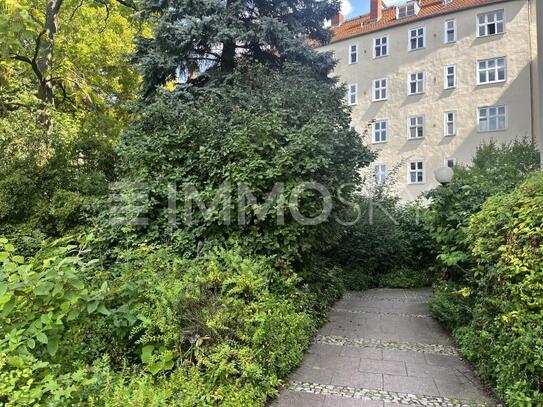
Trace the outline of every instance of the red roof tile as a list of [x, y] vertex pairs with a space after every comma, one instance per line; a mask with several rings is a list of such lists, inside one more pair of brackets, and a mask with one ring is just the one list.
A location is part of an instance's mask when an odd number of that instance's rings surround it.
[[331, 42], [335, 42], [363, 34], [413, 22], [427, 18], [452, 12], [481, 6], [494, 3], [500, 3], [509, 0], [455, 0], [445, 5], [443, 0], [419, 0], [420, 11], [417, 15], [400, 19], [396, 19], [396, 7], [393, 6], [383, 9], [383, 17], [378, 21], [370, 21], [369, 14], [345, 21], [342, 25], [333, 28], [333, 34]]

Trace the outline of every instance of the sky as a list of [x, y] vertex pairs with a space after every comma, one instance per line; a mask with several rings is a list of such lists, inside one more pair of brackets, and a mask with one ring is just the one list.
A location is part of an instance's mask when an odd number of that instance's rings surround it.
[[[348, 19], [354, 18], [369, 13], [370, 4], [370, 0], [342, 0], [342, 14]], [[386, 5], [390, 5], [405, 2], [407, 0], [385, 0]]]

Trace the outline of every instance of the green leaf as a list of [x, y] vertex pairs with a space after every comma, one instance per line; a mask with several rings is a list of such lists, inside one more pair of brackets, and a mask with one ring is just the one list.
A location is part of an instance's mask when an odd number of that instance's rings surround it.
[[16, 255], [18, 256], [13, 256], [12, 260], [17, 263], [19, 264], [23, 264], [24, 262], [24, 257], [22, 256]]
[[163, 371], [163, 364], [159, 362], [155, 363], [152, 363], [154, 364], [150, 365], [149, 369], [152, 374], [155, 375], [161, 371], [162, 369]]
[[35, 343], [34, 339], [30, 338], [31, 339], [28, 339], [26, 343], [27, 345], [30, 349], [34, 349], [35, 347]]
[[36, 338], [39, 342], [43, 344], [47, 344], [48, 342], [48, 338], [46, 334], [42, 332], [36, 336]]
[[95, 300], [96, 301], [91, 301], [91, 302], [87, 304], [87, 311], [90, 315], [91, 314], [98, 308], [99, 304], [99, 302]]
[[98, 312], [102, 314], [103, 315], [110, 315], [110, 311], [106, 308], [104, 304], [100, 304], [98, 308]]
[[153, 352], [155, 348], [154, 345], [147, 345], [142, 348], [141, 358], [142, 362], [146, 364], [148, 363], [152, 360]]
[[55, 355], [58, 349], [59, 343], [59, 339], [56, 337], [52, 337], [49, 341], [47, 345], [47, 350], [50, 355], [53, 356]]

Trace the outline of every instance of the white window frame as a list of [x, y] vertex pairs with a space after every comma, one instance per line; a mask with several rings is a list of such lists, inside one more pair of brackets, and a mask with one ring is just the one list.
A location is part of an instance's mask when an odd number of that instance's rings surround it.
[[[444, 89], [455, 89], [457, 86], [457, 66], [454, 64], [450, 64], [445, 66], [444, 71]], [[449, 68], [453, 68], [454, 69], [453, 76], [454, 81], [453, 86], [449, 86], [449, 80], [448, 82], [449, 76]]]
[[[347, 85], [348, 89], [347, 94], [347, 104], [350, 106], [354, 106], [358, 104], [358, 84], [356, 83], [352, 83]], [[355, 100], [353, 103], [351, 97], [354, 94], [354, 96]], [[353, 92], [352, 90], [354, 85], [354, 93]]]
[[[381, 78], [373, 81], [372, 90], [372, 101], [375, 102], [387, 100], [389, 92], [388, 91], [388, 78]], [[379, 89], [379, 97], [376, 97], [376, 93], [378, 89]], [[385, 85], [383, 89], [382, 85], [382, 81], [385, 81]], [[382, 94], [384, 89], [385, 97], [384, 95], [384, 98]], [[377, 84], [379, 84], [379, 88], [376, 85]]]
[[[456, 136], [458, 132], [457, 127], [457, 112], [455, 111], [446, 111], [444, 114], [444, 136], [447, 137], [452, 137]], [[449, 134], [449, 124], [452, 124], [453, 127], [453, 132]], [[449, 121], [449, 115], [453, 114], [453, 119], [452, 123], [450, 122]]]
[[[426, 27], [424, 26], [419, 26], [419, 27], [408, 29], [408, 51], [410, 52], [419, 50], [427, 48], [426, 47]], [[417, 44], [417, 48], [412, 48], [411, 45], [411, 41], [413, 37], [411, 35], [415, 30], [416, 32]], [[418, 31], [422, 29], [422, 41], [423, 43], [421, 47], [418, 46], [418, 40], [420, 37], [418, 33]]]
[[[476, 15], [476, 36], [479, 38], [491, 36], [496, 35], [503, 35], [506, 31], [506, 17], [504, 8], [499, 10], [489, 11], [491, 12], [480, 13]], [[493, 22], [496, 26], [496, 31], [493, 35], [488, 33], [488, 27], [489, 23], [488, 20], [488, 16], [493, 14], [495, 15], [495, 21]], [[503, 32], [498, 32], [497, 27], [500, 22], [501, 22], [503, 26]], [[497, 14], [501, 12], [504, 19], [500, 20], [497, 19]], [[485, 18], [485, 22], [481, 24], [479, 20], [483, 15]], [[484, 26], [484, 34], [480, 34], [480, 28]]]
[[[446, 167], [453, 168], [457, 166], [457, 159], [453, 157], [449, 157], [444, 159], [444, 167]], [[449, 165], [449, 161], [452, 161], [453, 165], [453, 167], [450, 167]]]
[[[408, 82], [407, 80], [408, 94], [410, 96], [423, 94], [425, 93], [426, 85], [426, 73], [423, 71], [417, 71], [419, 72], [415, 72], [408, 74]], [[417, 75], [415, 82], [416, 82], [417, 86], [417, 91], [413, 93], [411, 91], [412, 75]], [[418, 89], [418, 84], [420, 80], [418, 78], [418, 74], [422, 74], [422, 80], [421, 78], [422, 83], [420, 91]]]
[[[412, 160], [407, 163], [407, 179], [408, 185], [421, 185], [426, 183], [426, 164], [425, 160], [419, 160]], [[417, 168], [414, 170], [411, 169], [411, 165], [415, 163], [418, 164], [418, 163], [422, 163], [422, 169], [419, 169], [417, 164]], [[417, 176], [417, 181], [413, 182], [411, 179], [411, 175], [412, 171], [415, 171]], [[418, 181], [418, 173], [421, 172], [422, 174], [422, 181]]]
[[[497, 57], [495, 58], [477, 60], [477, 85], [485, 85], [506, 82], [507, 80], [507, 57]], [[483, 70], [486, 74], [486, 81], [482, 82], [481, 79], [481, 73]], [[503, 69], [504, 73], [504, 79], [499, 79], [499, 70]], [[494, 72], [495, 80], [491, 81], [489, 80], [489, 76], [490, 72]], [[488, 68], [488, 63], [492, 61], [494, 62], [494, 68]], [[486, 63], [487, 67], [483, 69], [479, 68], [481, 63]], [[503, 68], [497, 67], [500, 60], [503, 60]]]
[[[444, 43], [447, 44], [452, 44], [457, 42], [457, 23], [456, 19], [449, 19], [444, 21]], [[453, 38], [450, 42], [448, 39], [448, 30], [449, 32], [448, 23], [452, 22], [453, 24]]]
[[[411, 115], [408, 117], [407, 124], [407, 139], [410, 140], [422, 140], [426, 138], [426, 118], [424, 114], [420, 115]], [[413, 128], [417, 129], [416, 132], [417, 136], [412, 138], [411, 133], [411, 129]], [[420, 138], [418, 135], [418, 129], [422, 127], [422, 135]], [[417, 119], [415, 126], [412, 126], [412, 119]], [[418, 119], [422, 119], [422, 123], [420, 124], [418, 123]]]
[[[411, 17], [415, 15], [417, 15], [420, 10], [420, 8], [416, 2], [411, 2], [406, 4], [396, 7], [396, 17], [397, 19], [401, 19]], [[405, 10], [405, 15], [400, 16], [400, 10]], [[409, 13], [410, 9], [412, 9], [412, 14]]]
[[[389, 139], [388, 131], [389, 129], [388, 119], [385, 119], [381, 120], [377, 120], [373, 122], [372, 131], [372, 143], [374, 144], [378, 144], [387, 143]], [[380, 140], [376, 140], [377, 131], [381, 132], [380, 133]], [[381, 125], [383, 122], [385, 125], [385, 129], [381, 129]], [[377, 125], [379, 122], [379, 130], [377, 129]], [[383, 130], [384, 132], [384, 141], [382, 138], [383, 134]]]
[[[485, 106], [477, 108], [477, 132], [481, 133], [504, 131], [508, 129], [508, 109], [507, 105], [496, 105], [494, 106]], [[497, 122], [499, 125], [499, 120], [500, 114], [496, 114], [495, 116], [490, 116], [490, 109], [499, 109], [504, 108], [504, 128], [497, 127], [496, 129], [490, 129], [490, 121], [492, 117], [496, 117]], [[481, 129], [481, 119], [482, 117], [481, 112], [484, 108], [486, 111], [486, 120], [487, 124], [485, 129]]]
[[[356, 64], [359, 62], [359, 58], [358, 45], [356, 44], [350, 44], [348, 50], [348, 57], [349, 65]], [[353, 53], [356, 57], [356, 58], [354, 62], [352, 61], [352, 57]], [[354, 53], [353, 50], [353, 46], [354, 48]]]
[[388, 175], [388, 169], [386, 164], [380, 163], [378, 163], [374, 165], [374, 178], [377, 185], [385, 185]]
[[[390, 42], [389, 35], [385, 35], [385, 36], [378, 37], [374, 37], [373, 40], [373, 59], [375, 59], [385, 57], [389, 55], [390, 46]], [[378, 47], [379, 47], [381, 51], [381, 55], [377, 56], [377, 52], [376, 52]], [[386, 47], [386, 53], [383, 54], [382, 51], [383, 47]], [[386, 45], [383, 45], [382, 42], [383, 39], [386, 39]], [[379, 46], [377, 46], [377, 40], [381, 40], [379, 41], [381, 42]]]

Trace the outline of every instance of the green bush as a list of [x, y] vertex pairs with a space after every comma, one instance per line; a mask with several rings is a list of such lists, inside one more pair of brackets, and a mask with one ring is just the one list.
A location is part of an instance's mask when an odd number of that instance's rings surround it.
[[[84, 387], [90, 385], [94, 380], [85, 367], [84, 356], [79, 352], [90, 338], [85, 335], [85, 329], [97, 315], [104, 315], [109, 312], [104, 304], [104, 297], [107, 290], [107, 284], [91, 290], [88, 273], [96, 260], [85, 261], [81, 256], [81, 248], [68, 241], [59, 241], [41, 249], [34, 258], [26, 259], [16, 253], [16, 248], [4, 238], [0, 239], [0, 403], [8, 405], [30, 405], [45, 403], [64, 405], [80, 401]], [[76, 337], [78, 346], [73, 346]]]
[[[435, 254], [430, 237], [423, 223], [419, 221], [425, 210], [416, 204], [399, 204], [396, 199], [386, 198], [377, 199], [364, 197], [358, 197], [356, 201], [361, 213], [359, 221], [345, 229], [341, 239], [331, 254], [342, 269], [342, 277], [346, 287], [352, 290], [362, 290], [381, 285], [394, 287], [399, 285], [412, 287], [431, 284], [433, 275], [429, 270], [435, 258]], [[355, 219], [357, 215], [354, 210], [345, 214], [343, 220]]]
[[456, 167], [453, 181], [445, 188], [439, 187], [429, 192], [427, 196], [432, 201], [429, 210], [425, 218], [433, 239], [438, 248], [437, 265], [442, 272], [446, 272], [448, 278], [461, 282], [474, 264], [467, 238], [468, 224], [471, 215], [479, 211], [486, 199], [496, 194], [509, 191], [524, 180], [530, 172], [539, 169], [540, 163], [539, 153], [535, 146], [526, 140], [520, 140], [508, 144], [498, 145], [494, 143], [484, 144], [478, 147], [472, 164], [467, 167]]
[[[335, 243], [340, 232], [339, 225], [332, 220], [337, 210], [345, 206], [338, 198], [337, 191], [342, 184], [355, 184], [359, 181], [358, 169], [368, 164], [374, 155], [362, 144], [360, 136], [349, 128], [350, 116], [344, 102], [344, 90], [334, 82], [318, 80], [310, 69], [297, 66], [286, 66], [280, 73], [257, 66], [240, 68], [221, 86], [201, 89], [181, 87], [175, 92], [162, 91], [141, 113], [141, 119], [126, 132], [119, 147], [121, 162], [120, 170], [124, 181], [149, 183], [149, 200], [144, 215], [149, 221], [148, 226], [129, 226], [122, 228], [108, 228], [110, 246], [137, 244], [144, 241], [161, 243], [166, 242], [180, 253], [195, 255], [200, 250], [215, 246], [238, 244], [250, 254], [275, 255], [277, 260], [290, 261], [297, 270], [304, 268], [310, 270], [321, 253]], [[294, 195], [298, 186], [307, 182], [317, 182], [329, 189], [334, 209], [328, 220], [315, 226], [302, 225], [291, 215], [289, 199]], [[190, 223], [186, 216], [185, 200], [187, 196], [195, 197], [196, 192], [188, 192], [184, 185], [191, 182], [208, 209], [214, 199], [231, 190], [231, 200], [219, 199], [216, 207], [203, 213], [195, 204]], [[321, 195], [313, 190], [307, 190], [300, 195], [300, 212], [306, 216], [314, 216], [320, 213], [324, 203]], [[177, 227], [168, 224], [168, 186], [176, 182], [178, 194]], [[283, 199], [273, 199], [266, 215], [262, 205], [277, 183], [284, 185]], [[243, 183], [256, 196], [257, 203], [238, 201]], [[277, 221], [277, 215], [284, 211], [284, 225]], [[225, 214], [230, 220], [230, 224], [224, 224]], [[345, 188], [343, 195], [348, 199], [349, 191]]]
[[543, 173], [536, 173], [512, 192], [491, 197], [482, 205], [482, 209], [470, 218], [467, 239], [475, 266], [467, 278], [464, 287], [456, 291], [456, 297], [448, 287], [440, 290], [432, 307], [438, 316], [446, 321], [453, 329], [463, 351], [471, 360], [475, 361], [483, 377], [495, 383], [499, 393], [508, 404], [513, 406], [532, 405], [541, 405], [543, 401], [542, 383], [543, 379], [543, 245]]
[[379, 287], [398, 288], [410, 288], [429, 287], [434, 283], [435, 279], [432, 270], [427, 269], [415, 270], [408, 268], [400, 268], [393, 272], [381, 275], [379, 279]]

